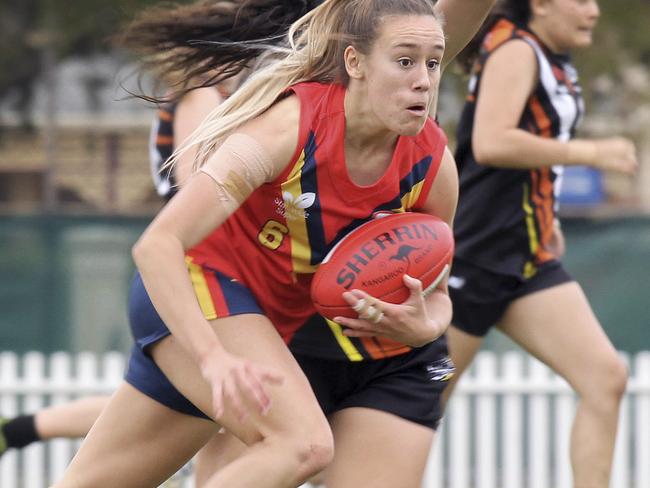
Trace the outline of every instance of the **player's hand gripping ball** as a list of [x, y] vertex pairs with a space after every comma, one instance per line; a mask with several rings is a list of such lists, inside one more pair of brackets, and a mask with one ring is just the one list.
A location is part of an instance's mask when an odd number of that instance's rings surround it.
[[360, 226], [341, 239], [323, 260], [315, 274], [311, 286], [311, 297], [318, 312], [325, 317], [331, 319], [338, 316], [355, 318], [359, 316], [348, 304], [341, 295], [346, 291], [359, 289], [382, 301], [398, 304], [407, 300], [411, 291], [403, 284], [403, 275], [407, 274], [421, 281], [425, 295], [434, 289], [449, 271], [454, 250], [453, 232], [443, 220], [428, 214], [408, 212], [381, 214], [376, 218]]

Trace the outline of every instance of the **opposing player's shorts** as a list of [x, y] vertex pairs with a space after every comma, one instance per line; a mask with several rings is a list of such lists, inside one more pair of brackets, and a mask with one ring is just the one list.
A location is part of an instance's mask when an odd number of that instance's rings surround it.
[[454, 259], [449, 283], [449, 292], [453, 305], [453, 317], [452, 322], [455, 327], [469, 334], [480, 337], [485, 336], [492, 326], [496, 324], [512, 301], [527, 295], [574, 280], [558, 261], [551, 261], [539, 267], [537, 273], [529, 279], [523, 280], [513, 276], [498, 274], [470, 264], [465, 261]]
[[383, 411], [436, 430], [442, 414], [441, 403], [441, 394], [453, 374], [455, 369], [448, 355], [446, 338], [443, 336], [429, 345], [414, 349], [404, 354], [383, 359], [354, 362], [342, 360], [333, 360], [295, 354], [295, 357], [309, 380], [323, 411], [327, 415], [346, 408], [363, 407]]
[[[442, 337], [429, 345], [412, 350], [408, 353], [383, 359], [354, 362], [346, 360], [331, 360], [304, 355], [294, 355], [308, 379], [324, 412], [328, 414], [350, 407], [365, 407], [385, 411], [400, 417], [435, 429], [441, 417], [440, 395], [455, 370], [448, 356], [446, 338]], [[129, 302], [129, 320], [135, 341], [125, 378], [127, 382], [146, 395], [176, 411], [203, 418], [208, 418], [175, 388], [155, 363], [149, 353], [150, 346], [170, 334], [151, 302], [139, 274], [135, 274], [132, 284]], [[263, 313], [247, 287], [218, 272], [196, 266], [189, 265], [194, 289], [204, 314], [208, 320], [245, 313]]]

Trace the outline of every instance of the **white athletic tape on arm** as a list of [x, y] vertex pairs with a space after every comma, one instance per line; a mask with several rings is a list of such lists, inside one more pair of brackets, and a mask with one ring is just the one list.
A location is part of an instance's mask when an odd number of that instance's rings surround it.
[[235, 133], [228, 137], [215, 153], [204, 165], [201, 170], [215, 181], [219, 198], [229, 212], [234, 212], [248, 197], [256, 189], [266, 182], [270, 180], [273, 168], [272, 159], [255, 139], [245, 134]]

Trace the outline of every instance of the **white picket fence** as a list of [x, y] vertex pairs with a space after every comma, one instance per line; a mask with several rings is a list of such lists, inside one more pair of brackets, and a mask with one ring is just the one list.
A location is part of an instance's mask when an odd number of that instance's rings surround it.
[[[469, 373], [463, 378], [450, 404], [431, 456], [423, 488], [572, 488], [568, 451], [568, 437], [575, 407], [575, 397], [567, 385], [540, 363], [517, 352], [509, 352], [499, 356], [490, 352], [481, 352]], [[64, 402], [79, 396], [112, 392], [121, 380], [126, 359], [120, 353], [109, 353], [100, 357], [87, 353], [75, 355], [57, 353], [47, 356], [35, 352], [20, 357], [12, 353], [0, 353], [0, 414], [8, 416], [35, 411], [47, 405]], [[643, 352], [628, 360], [631, 377], [623, 405], [611, 488], [650, 488], [650, 352]], [[21, 451], [10, 450], [0, 460], [0, 488], [42, 488], [58, 479], [78, 446], [78, 441], [55, 440], [44, 444], [35, 444]], [[183, 474], [165, 483], [166, 487], [188, 488], [192, 486], [191, 475]]]
[[[477, 357], [469, 374], [464, 376], [452, 398], [439, 436], [432, 452], [424, 488], [572, 488], [569, 456], [569, 438], [575, 407], [576, 398], [566, 382], [554, 374], [540, 362], [518, 352], [509, 352], [499, 356], [484, 351]], [[641, 352], [632, 358], [622, 355], [630, 367], [630, 379], [621, 410], [612, 479], [610, 488], [650, 488], [650, 352]]]

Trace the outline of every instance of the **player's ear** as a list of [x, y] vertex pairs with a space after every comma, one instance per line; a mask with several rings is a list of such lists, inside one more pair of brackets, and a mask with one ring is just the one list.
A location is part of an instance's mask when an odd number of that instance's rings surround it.
[[345, 49], [344, 54], [344, 59], [346, 71], [348, 75], [351, 79], [362, 79], [364, 76], [365, 58], [363, 54], [358, 51], [355, 47], [350, 45]]

